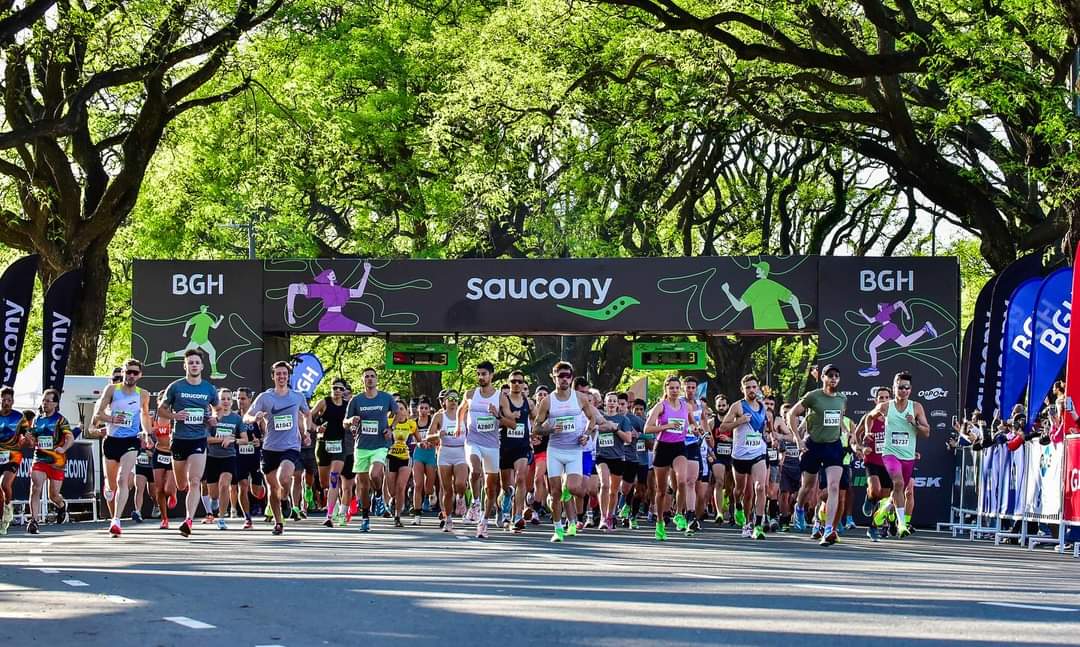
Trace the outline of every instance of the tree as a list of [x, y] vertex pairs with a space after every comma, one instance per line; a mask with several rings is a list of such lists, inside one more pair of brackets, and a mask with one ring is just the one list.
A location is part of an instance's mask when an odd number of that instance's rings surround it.
[[[76, 313], [69, 370], [73, 372], [93, 371], [105, 312], [106, 294], [112, 282], [109, 245], [136, 203], [147, 169], [171, 122], [188, 111], [227, 100], [245, 89], [246, 81], [207, 93], [206, 88], [224, 72], [238, 65], [233, 49], [240, 38], [273, 17], [285, 0], [205, 0], [162, 3], [151, 0], [79, 2], [31, 2], [0, 20], [0, 45], [3, 49], [3, 129], [0, 133], [0, 243], [41, 255], [41, 276], [44, 286], [70, 268], [84, 271], [86, 290]], [[3, 8], [9, 11], [14, 3], [5, 1]]]

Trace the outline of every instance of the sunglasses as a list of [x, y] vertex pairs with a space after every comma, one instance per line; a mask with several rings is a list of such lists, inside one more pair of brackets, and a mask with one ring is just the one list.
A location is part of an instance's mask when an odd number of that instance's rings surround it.
[[909, 385], [899, 385], [895, 388], [898, 390], [911, 390], [912, 387]]
[[556, 375], [560, 379], [569, 379], [573, 377], [573, 373], [569, 372], [561, 372]]
[[332, 389], [334, 391], [344, 391], [345, 389], [344, 387], [340, 386], [333, 386]]
[[112, 377], [112, 381], [114, 382], [118, 382], [122, 380], [124, 376], [120, 375], [113, 375]]
[[520, 379], [511, 379], [510, 382], [512, 384], [524, 384], [524, 380]]
[[124, 375], [140, 375], [142, 371], [138, 370], [126, 370]]

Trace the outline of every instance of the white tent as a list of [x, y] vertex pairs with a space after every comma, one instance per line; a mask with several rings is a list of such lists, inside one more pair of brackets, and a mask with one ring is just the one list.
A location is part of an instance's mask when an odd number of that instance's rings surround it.
[[40, 405], [43, 377], [42, 365], [43, 357], [40, 352], [32, 359], [30, 363], [17, 373], [14, 388], [15, 392], [14, 401], [14, 407], [19, 410], [30, 409], [35, 409]]

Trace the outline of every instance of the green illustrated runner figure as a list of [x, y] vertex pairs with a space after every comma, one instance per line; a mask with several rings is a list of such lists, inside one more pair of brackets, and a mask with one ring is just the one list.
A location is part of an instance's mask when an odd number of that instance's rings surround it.
[[771, 269], [768, 262], [761, 261], [751, 266], [755, 268], [757, 279], [749, 285], [740, 298], [733, 295], [727, 282], [722, 283], [721, 287], [734, 309], [740, 312], [749, 307], [753, 317], [754, 329], [763, 330], [786, 330], [791, 327], [785, 318], [780, 306], [781, 302], [791, 305], [797, 318], [798, 329], [806, 328], [799, 298], [786, 287], [768, 277]]
[[215, 320], [212, 314], [208, 313], [208, 305], [201, 305], [199, 313], [194, 315], [185, 323], [182, 335], [186, 337], [190, 334], [189, 341], [185, 348], [172, 352], [162, 351], [160, 362], [161, 368], [165, 367], [166, 363], [174, 359], [182, 359], [186, 350], [197, 349], [206, 351], [211, 369], [210, 379], [217, 380], [227, 378], [226, 374], [220, 373], [217, 367], [217, 351], [209, 339], [209, 330], [218, 328], [224, 319], [224, 315], [220, 316]]

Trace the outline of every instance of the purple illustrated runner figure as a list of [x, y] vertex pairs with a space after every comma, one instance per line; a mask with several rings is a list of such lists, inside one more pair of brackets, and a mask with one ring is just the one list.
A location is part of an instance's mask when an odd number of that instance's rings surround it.
[[876, 336], [869, 342], [868, 349], [871, 364], [867, 367], [858, 371], [859, 375], [865, 377], [871, 377], [879, 375], [878, 362], [878, 349], [888, 341], [893, 341], [902, 348], [906, 348], [927, 334], [933, 339], [939, 334], [929, 321], [925, 322], [922, 327], [910, 334], [905, 335], [897, 324], [891, 320], [894, 313], [899, 309], [908, 320], [913, 319], [910, 311], [902, 300], [891, 303], [878, 303], [878, 313], [874, 317], [868, 316], [860, 307], [859, 312], [869, 324], [881, 324]]
[[351, 320], [342, 313], [342, 308], [348, 301], [363, 297], [372, 265], [366, 261], [363, 266], [364, 272], [359, 284], [354, 288], [350, 288], [336, 284], [337, 278], [333, 269], [327, 269], [315, 276], [312, 283], [294, 283], [289, 285], [286, 306], [287, 322], [291, 327], [296, 325], [294, 304], [296, 295], [302, 295], [313, 300], [321, 300], [326, 310], [318, 322], [318, 331], [322, 333], [372, 333], [378, 331], [368, 326]]

